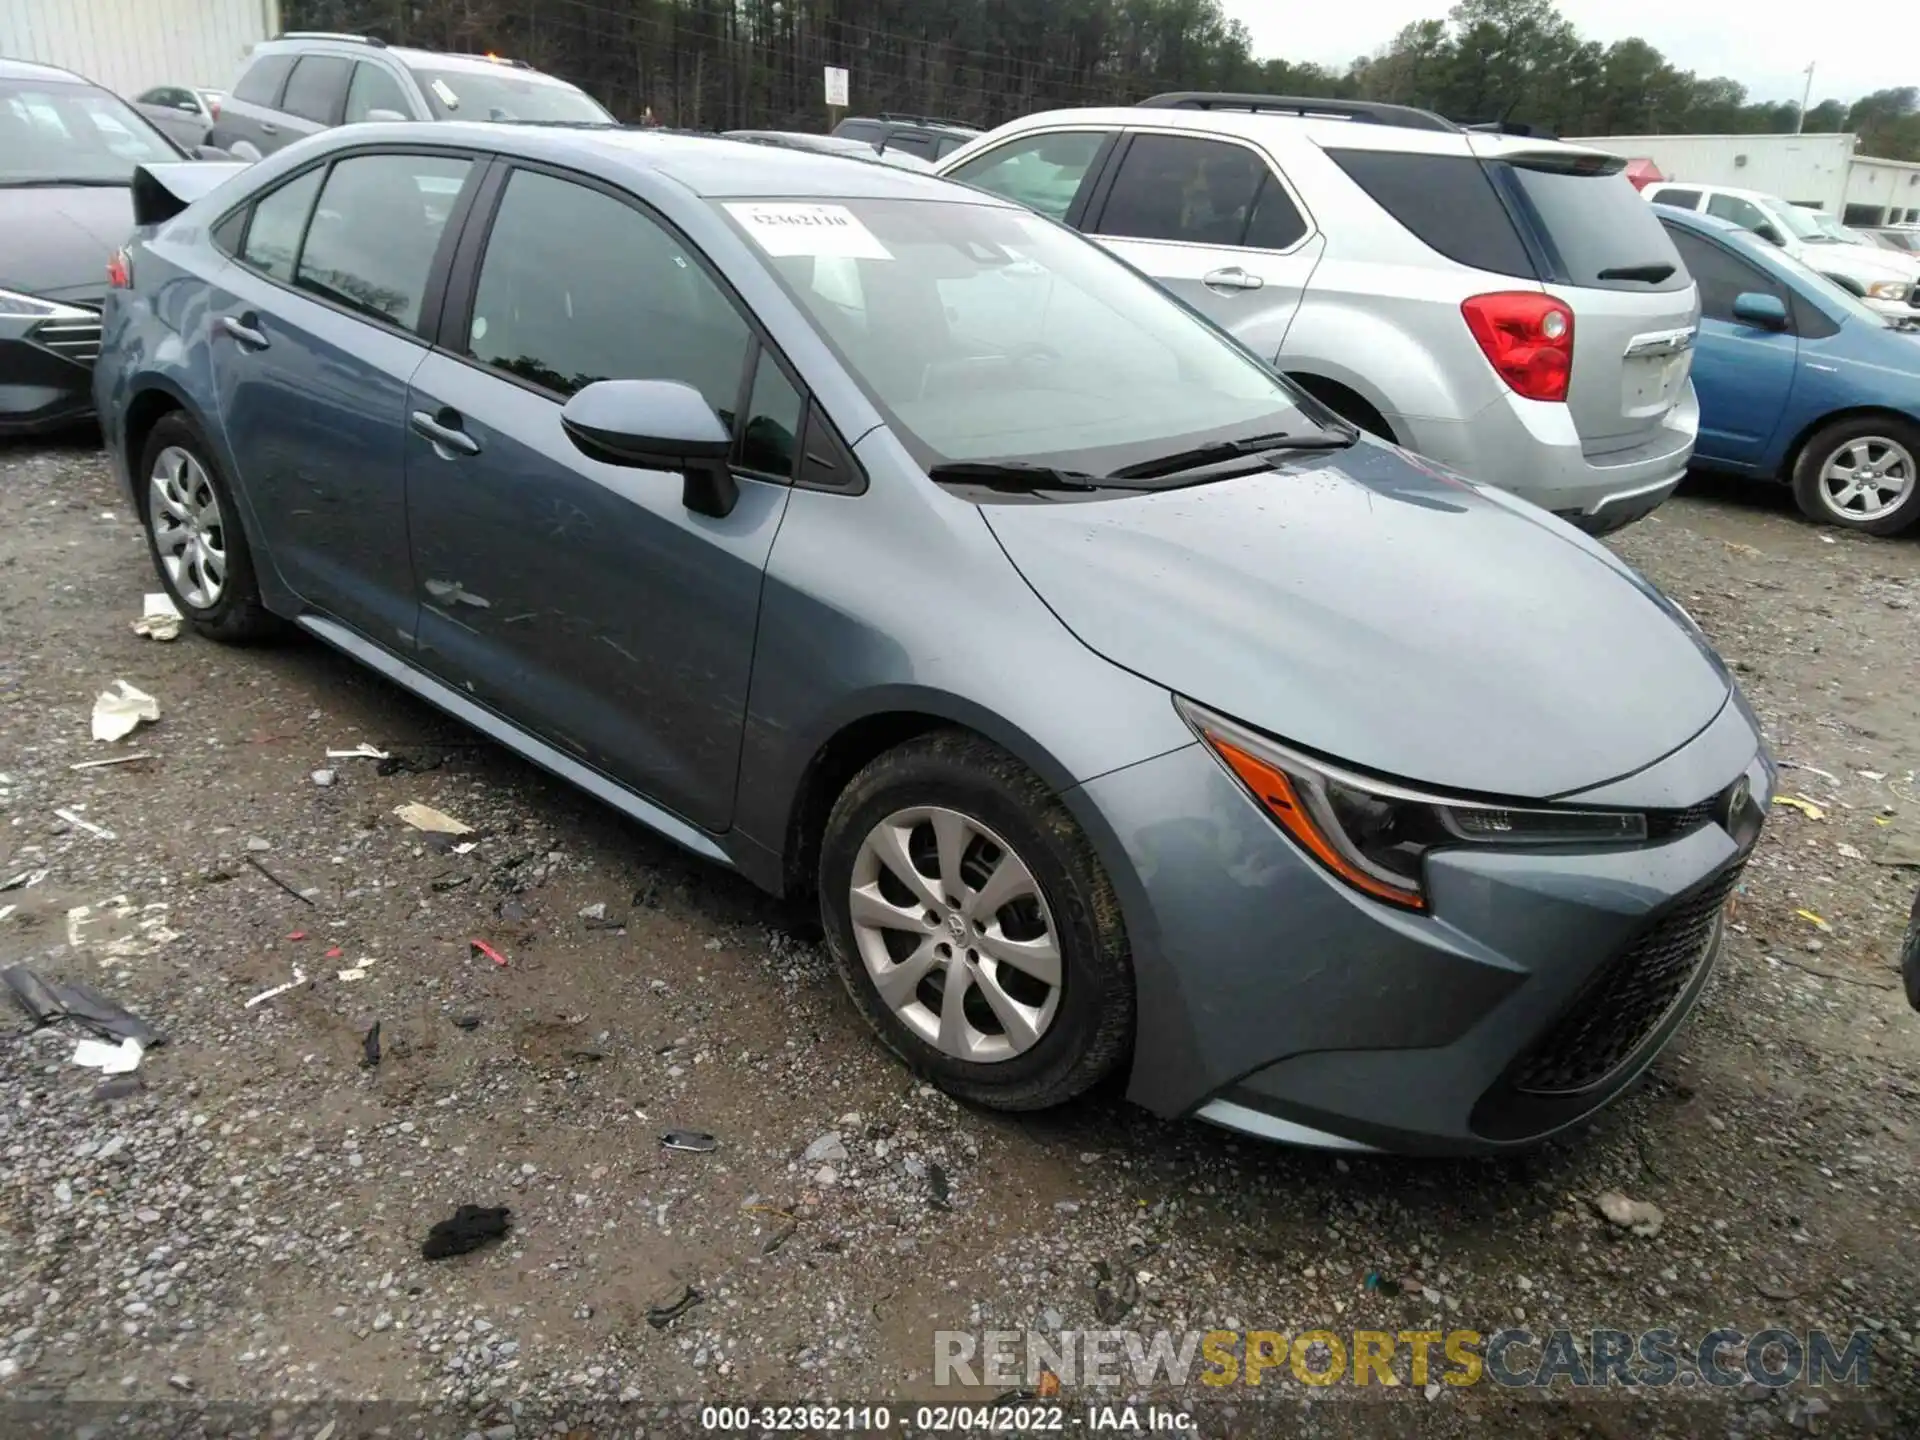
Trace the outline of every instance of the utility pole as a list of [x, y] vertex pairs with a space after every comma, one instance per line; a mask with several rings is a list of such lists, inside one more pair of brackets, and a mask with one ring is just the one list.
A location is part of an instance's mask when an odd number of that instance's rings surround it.
[[1807, 78], [1796, 120], [1795, 135], [1802, 134], [1810, 97], [1815, 67], [1811, 61], [1804, 72]]

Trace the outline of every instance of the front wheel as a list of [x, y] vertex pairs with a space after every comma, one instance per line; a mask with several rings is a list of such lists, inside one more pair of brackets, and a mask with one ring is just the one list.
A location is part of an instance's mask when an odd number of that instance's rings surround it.
[[1811, 519], [1881, 536], [1897, 535], [1920, 519], [1920, 428], [1894, 417], [1865, 416], [1841, 420], [1823, 427], [1804, 444], [1793, 468], [1793, 489], [1799, 508]]
[[1020, 763], [980, 737], [940, 731], [884, 754], [855, 776], [832, 809], [822, 846], [818, 887], [829, 946], [851, 997], [883, 1041], [917, 1070], [957, 1096], [1004, 1110], [1036, 1109], [1068, 1101], [1115, 1069], [1132, 1041], [1135, 1002], [1131, 962], [1116, 896], [1089, 843], [1058, 798]]

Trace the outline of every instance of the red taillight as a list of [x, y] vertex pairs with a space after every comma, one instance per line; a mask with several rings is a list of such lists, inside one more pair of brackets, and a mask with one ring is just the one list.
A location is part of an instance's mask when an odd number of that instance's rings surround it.
[[205, 97], [205, 103], [208, 110], [210, 119], [216, 121], [220, 118], [221, 104], [218, 97]]
[[1525, 398], [1562, 403], [1567, 397], [1574, 338], [1574, 316], [1563, 303], [1539, 291], [1527, 292], [1499, 292], [1471, 297], [1461, 303], [1462, 315], [1490, 363], [1512, 389]]
[[126, 249], [122, 248], [115, 251], [109, 259], [107, 266], [107, 276], [110, 287], [116, 289], [130, 289], [132, 284], [131, 273], [131, 259]]

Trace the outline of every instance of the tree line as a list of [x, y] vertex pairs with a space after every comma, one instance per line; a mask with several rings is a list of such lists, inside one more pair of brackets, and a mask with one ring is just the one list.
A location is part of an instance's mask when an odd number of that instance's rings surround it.
[[[1216, 0], [283, 0], [287, 28], [352, 31], [428, 48], [510, 55], [580, 84], [622, 118], [696, 129], [825, 127], [823, 67], [849, 69], [853, 112], [938, 114], [985, 126], [1045, 108], [1130, 103], [1163, 90], [1234, 90], [1415, 104], [1466, 122], [1506, 120], [1562, 134], [1791, 132], [1799, 115], [1795, 101], [1752, 101], [1741, 83], [1677, 68], [1645, 40], [1585, 40], [1550, 0], [1463, 0], [1444, 17], [1409, 24], [1385, 47], [1340, 69], [1282, 57], [1256, 58], [1246, 27], [1225, 17]], [[1805, 131], [1858, 131], [1863, 153], [1920, 160], [1920, 91], [1906, 87], [1810, 106]]]

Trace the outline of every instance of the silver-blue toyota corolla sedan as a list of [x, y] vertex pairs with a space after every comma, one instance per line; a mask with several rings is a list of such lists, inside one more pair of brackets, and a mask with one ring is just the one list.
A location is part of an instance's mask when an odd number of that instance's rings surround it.
[[1355, 433], [1125, 264], [1054, 223], [957, 184], [840, 159], [660, 133], [451, 125], [338, 128], [247, 168], [157, 167], [138, 179], [139, 233], [115, 264], [95, 391], [109, 449], [148, 528], [162, 581], [200, 634], [235, 642], [295, 624], [695, 852], [785, 896], [815, 897], [849, 993], [886, 1044], [956, 1095], [1012, 1110], [1062, 1102], [1122, 1068], [1139, 1103], [1284, 1141], [1419, 1152], [1501, 1150], [1561, 1131], [1619, 1094], [1667, 1042], [1703, 989], [1774, 782], [1753, 714], [1691, 620], [1619, 561], [1551, 516]]

